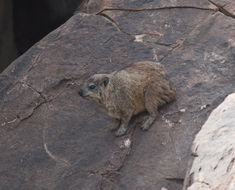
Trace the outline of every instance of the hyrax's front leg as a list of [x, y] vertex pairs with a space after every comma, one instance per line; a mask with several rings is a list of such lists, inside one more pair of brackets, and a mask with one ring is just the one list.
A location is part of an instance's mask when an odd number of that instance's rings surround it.
[[116, 136], [121, 136], [125, 134], [128, 128], [128, 125], [130, 120], [132, 116], [133, 115], [130, 114], [122, 116], [121, 120], [120, 121], [120, 126], [119, 128], [115, 133]]
[[125, 134], [127, 130], [128, 124], [126, 123], [121, 122], [119, 129], [115, 132], [116, 137], [117, 136], [121, 136]]

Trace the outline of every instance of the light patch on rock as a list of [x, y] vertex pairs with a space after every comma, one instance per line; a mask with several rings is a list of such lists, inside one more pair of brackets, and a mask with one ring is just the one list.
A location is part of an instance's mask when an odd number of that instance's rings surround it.
[[235, 39], [229, 39], [228, 41], [229, 43], [230, 48], [231, 47], [235, 47]]
[[138, 42], [143, 42], [143, 38], [147, 35], [143, 34], [138, 34], [140, 35], [135, 35], [135, 40], [133, 41]]
[[217, 7], [211, 3], [208, 5], [208, 8], [212, 9], [216, 11], [218, 10], [218, 7]]
[[178, 2], [177, 0], [170, 0], [170, 5], [172, 6], [176, 6]]
[[219, 54], [214, 52], [209, 52], [211, 53], [206, 52], [204, 55], [204, 59], [205, 61], [208, 60], [211, 62], [220, 61], [221, 63], [225, 63], [226, 59], [227, 58]]
[[172, 127], [173, 125], [173, 124], [170, 120], [166, 119], [163, 115], [162, 118], [169, 127]]
[[154, 58], [156, 61], [160, 61], [158, 59], [157, 53], [155, 49], [151, 50], [153, 51]]
[[164, 24], [165, 28], [170, 28], [171, 27], [170, 24], [166, 23], [165, 22], [165, 26]]
[[18, 119], [16, 118], [12, 120], [7, 122], [8, 124], [13, 123]]
[[200, 108], [200, 110], [206, 109], [208, 107], [207, 103], [206, 105], [202, 105]]
[[184, 109], [180, 109], [181, 114], [182, 113], [185, 113], [186, 111], [186, 109], [182, 108]]
[[131, 145], [131, 140], [129, 138], [125, 140], [124, 143], [125, 148], [129, 148]]

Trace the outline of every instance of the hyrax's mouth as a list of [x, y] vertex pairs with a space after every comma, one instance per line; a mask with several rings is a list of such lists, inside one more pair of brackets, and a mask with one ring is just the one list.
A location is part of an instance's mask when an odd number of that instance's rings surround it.
[[81, 89], [80, 90], [79, 88], [78, 93], [82, 98], [84, 95], [83, 90]]
[[84, 90], [80, 89], [79, 88], [78, 93], [79, 95], [84, 98], [88, 96], [88, 95]]
[[80, 89], [79, 88], [78, 93], [82, 98], [89, 99], [89, 93], [86, 93], [84, 90]]

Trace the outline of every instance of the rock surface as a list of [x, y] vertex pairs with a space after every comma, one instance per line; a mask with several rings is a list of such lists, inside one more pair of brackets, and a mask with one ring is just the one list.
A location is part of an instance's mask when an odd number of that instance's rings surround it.
[[193, 161], [192, 167], [187, 177], [188, 181], [187, 182], [188, 190], [214, 190], [212, 189], [221, 190], [230, 190], [235, 189], [235, 183], [234, 174], [235, 170], [234, 166], [235, 156], [234, 148], [235, 144], [234, 136], [235, 124], [235, 92], [226, 98], [224, 102], [217, 107], [211, 114], [206, 122], [203, 126], [199, 133], [197, 134], [193, 144], [192, 152], [195, 157]]
[[[235, 90], [235, 40], [235, 21], [233, 17], [226, 15], [208, 1], [203, 0], [154, 1], [124, 0], [118, 1], [102, 1], [102, 9], [91, 8], [93, 14], [78, 13], [63, 25], [51, 33], [11, 64], [0, 76], [0, 175], [0, 190], [54, 189], [58, 190], [67, 189], [71, 190], [84, 189], [119, 189], [123, 190], [136, 189], [160, 189], [177, 190], [182, 189], [187, 163], [190, 157], [190, 148], [195, 135], [205, 121], [209, 113], [229, 94]], [[160, 111], [159, 117], [149, 131], [143, 132], [139, 129], [140, 123], [147, 117], [143, 114], [133, 119], [129, 134], [117, 139], [110, 130], [117, 123], [97, 109], [95, 105], [77, 96], [77, 89], [83, 79], [91, 74], [109, 72], [122, 68], [134, 62], [143, 61], [159, 61], [164, 65], [173, 84], [177, 90], [177, 96], [174, 102], [164, 107]]]

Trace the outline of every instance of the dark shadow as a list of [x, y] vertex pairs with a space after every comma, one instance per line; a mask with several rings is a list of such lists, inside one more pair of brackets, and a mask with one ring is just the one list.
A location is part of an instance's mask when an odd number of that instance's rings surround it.
[[15, 41], [17, 49], [19, 54], [23, 53], [34, 44], [50, 32], [61, 25], [72, 16], [79, 4], [81, 4], [82, 0], [24, 0], [13, 0], [13, 13], [14, 27]]
[[72, 16], [83, 0], [0, 0], [0, 38], [0, 73], [16, 58], [22, 54], [37, 42], [41, 40], [45, 36], [52, 31], [64, 23]]

